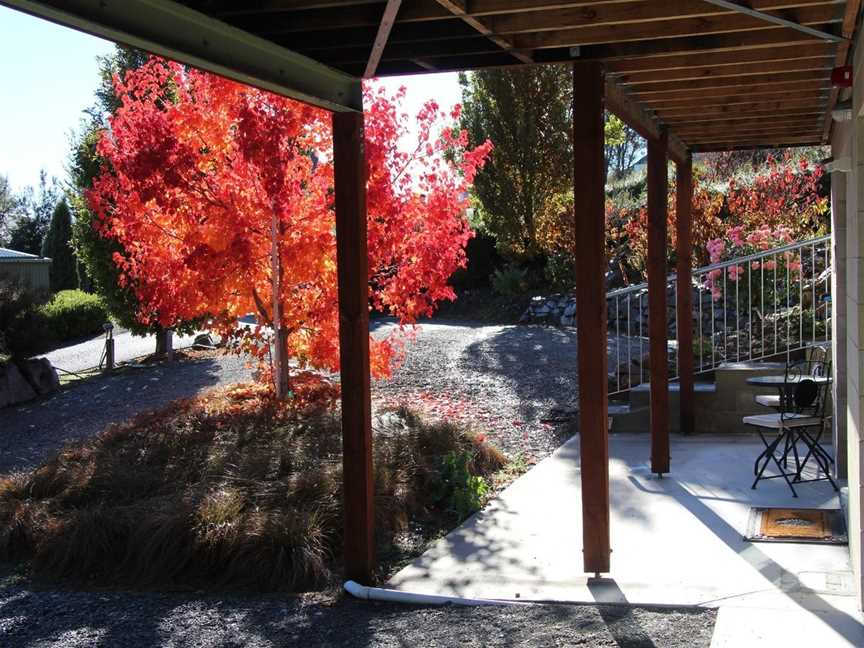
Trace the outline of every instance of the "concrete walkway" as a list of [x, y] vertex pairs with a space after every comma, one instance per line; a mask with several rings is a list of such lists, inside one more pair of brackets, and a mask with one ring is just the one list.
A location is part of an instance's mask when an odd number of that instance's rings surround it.
[[713, 646], [864, 646], [864, 626], [856, 605], [848, 549], [844, 546], [745, 542], [750, 506], [771, 506], [839, 508], [838, 499], [827, 483], [801, 484], [797, 501], [781, 479], [760, 483], [756, 491], [751, 490], [753, 460], [761, 450], [758, 441], [750, 436], [673, 438], [671, 475], [659, 480], [648, 471], [648, 435], [613, 435], [611, 439], [612, 573], [604, 579], [590, 579], [582, 572], [581, 543], [582, 536], [578, 438], [574, 438], [508, 488], [487, 509], [441, 540], [391, 580], [391, 586], [408, 591], [488, 598], [706, 606], [720, 608]]

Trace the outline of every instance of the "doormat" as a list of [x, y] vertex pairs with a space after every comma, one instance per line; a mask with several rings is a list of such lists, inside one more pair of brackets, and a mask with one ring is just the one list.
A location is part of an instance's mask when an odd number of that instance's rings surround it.
[[848, 544], [848, 539], [842, 510], [836, 509], [755, 508], [751, 508], [747, 534], [744, 539], [755, 542], [781, 542], [827, 544]]

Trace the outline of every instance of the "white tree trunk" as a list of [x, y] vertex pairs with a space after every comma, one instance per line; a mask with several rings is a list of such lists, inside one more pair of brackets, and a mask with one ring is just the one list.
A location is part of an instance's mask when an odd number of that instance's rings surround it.
[[271, 223], [271, 257], [273, 332], [273, 373], [276, 397], [280, 400], [284, 400], [288, 396], [289, 386], [289, 371], [287, 341], [287, 333], [284, 327], [281, 302], [282, 284], [282, 269], [279, 248], [279, 240], [280, 232], [278, 214], [273, 208]]

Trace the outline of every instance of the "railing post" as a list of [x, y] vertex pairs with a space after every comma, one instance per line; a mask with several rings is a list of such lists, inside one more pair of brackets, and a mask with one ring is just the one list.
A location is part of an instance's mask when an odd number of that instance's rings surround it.
[[580, 62], [573, 65], [573, 120], [575, 239], [578, 243], [578, 252], [574, 250], [576, 263], [577, 328], [579, 396], [579, 422], [584, 571], [597, 574], [610, 571], [608, 444], [607, 306], [605, 292], [605, 241], [604, 80], [603, 68], [596, 62]]
[[366, 192], [366, 163], [364, 151], [363, 114], [335, 112], [332, 119], [333, 134], [339, 324], [343, 451], [344, 565], [346, 578], [367, 584], [371, 583], [374, 569], [374, 527], [369, 345], [369, 322]]
[[664, 129], [658, 139], [648, 139], [647, 189], [648, 225], [648, 250], [647, 261], [649, 316], [650, 402], [651, 471], [661, 476], [669, 471], [669, 410], [667, 320], [666, 285], [667, 275], [666, 266], [668, 179], [667, 154], [668, 134]]
[[694, 432], [694, 363], [693, 340], [692, 271], [692, 158], [688, 157], [685, 161], [677, 164], [676, 183], [676, 211], [677, 261], [676, 272], [677, 308], [676, 312], [677, 324], [678, 359], [680, 422], [680, 429], [683, 434], [690, 434]]

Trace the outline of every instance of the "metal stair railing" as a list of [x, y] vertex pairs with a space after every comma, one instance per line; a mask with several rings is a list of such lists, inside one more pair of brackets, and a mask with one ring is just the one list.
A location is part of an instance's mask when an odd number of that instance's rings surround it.
[[[790, 354], [818, 342], [831, 340], [831, 236], [827, 235], [778, 247], [696, 269], [692, 271], [694, 363], [696, 373], [705, 373], [724, 363], [753, 361]], [[608, 292], [606, 297], [609, 346], [609, 395], [625, 392], [648, 381], [648, 285], [643, 283]], [[677, 277], [673, 274], [667, 277], [667, 343], [669, 350], [669, 380], [678, 379], [676, 315]]]

